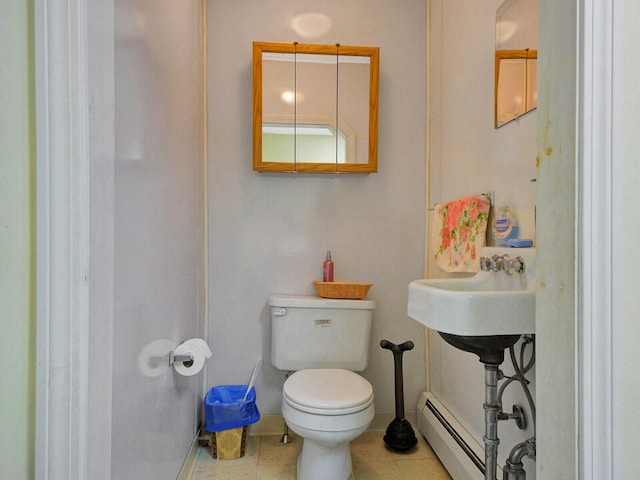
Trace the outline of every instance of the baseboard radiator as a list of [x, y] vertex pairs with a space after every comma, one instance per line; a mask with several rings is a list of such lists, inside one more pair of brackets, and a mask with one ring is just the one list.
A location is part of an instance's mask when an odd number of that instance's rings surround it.
[[[442, 463], [454, 480], [484, 480], [484, 447], [474, 439], [471, 435], [431, 392], [422, 392], [417, 407], [417, 423], [419, 431], [429, 443]], [[502, 469], [498, 466], [498, 478], [502, 478]]]

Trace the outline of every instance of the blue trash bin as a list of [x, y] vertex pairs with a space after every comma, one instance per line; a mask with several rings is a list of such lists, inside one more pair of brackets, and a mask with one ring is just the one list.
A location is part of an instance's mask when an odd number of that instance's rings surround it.
[[256, 405], [256, 397], [255, 388], [252, 388], [247, 397], [246, 400], [242, 401], [248, 385], [223, 385], [214, 387], [206, 394], [204, 401], [205, 415], [205, 429], [210, 432], [216, 432], [240, 427], [255, 423], [260, 419], [260, 414]]
[[212, 433], [211, 442], [211, 454], [213, 458], [221, 460], [234, 459], [244, 456], [248, 434], [248, 425], [256, 422], [261, 418], [255, 402], [256, 398], [255, 390], [253, 386], [246, 399], [242, 400], [247, 389], [247, 385], [223, 385], [211, 389], [206, 395], [204, 400], [205, 418], [205, 430]]

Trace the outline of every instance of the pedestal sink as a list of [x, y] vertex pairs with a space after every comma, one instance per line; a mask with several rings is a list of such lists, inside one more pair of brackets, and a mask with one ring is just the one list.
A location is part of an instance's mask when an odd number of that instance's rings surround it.
[[414, 280], [409, 286], [408, 315], [428, 328], [438, 331], [448, 343], [458, 348], [478, 355], [483, 363], [500, 364], [504, 358], [504, 349], [516, 343], [522, 334], [535, 334], [535, 248], [520, 248], [484, 247], [479, 254], [484, 257], [501, 256], [507, 254], [513, 257], [522, 257], [525, 267], [523, 273], [514, 273], [510, 275], [503, 271], [481, 271], [471, 277], [463, 278]]

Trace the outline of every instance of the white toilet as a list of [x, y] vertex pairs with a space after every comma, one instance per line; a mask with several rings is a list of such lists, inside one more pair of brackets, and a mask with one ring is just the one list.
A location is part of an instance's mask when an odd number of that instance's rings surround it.
[[282, 414], [289, 428], [304, 439], [303, 448], [298, 460], [297, 478], [301, 480], [346, 480], [352, 477], [350, 442], [366, 430], [374, 416], [373, 390], [369, 382], [353, 371], [363, 371], [367, 367], [374, 301], [326, 299], [308, 296], [272, 295], [270, 299], [272, 326], [272, 342], [271, 355], [273, 366], [284, 371], [295, 371], [285, 382], [283, 389]]

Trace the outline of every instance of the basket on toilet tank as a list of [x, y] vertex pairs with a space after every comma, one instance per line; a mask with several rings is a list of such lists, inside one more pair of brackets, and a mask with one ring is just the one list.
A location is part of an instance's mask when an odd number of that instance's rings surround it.
[[324, 298], [341, 299], [364, 299], [372, 285], [373, 284], [367, 284], [343, 282], [321, 282], [317, 280], [313, 282], [319, 296]]
[[271, 362], [277, 369], [285, 371], [295, 371], [310, 368], [342, 368], [354, 371], [363, 371], [368, 363], [369, 346], [371, 333], [372, 315], [375, 308], [375, 300], [357, 300], [329, 299], [310, 296], [272, 295], [268, 301], [271, 309], [272, 331]]

